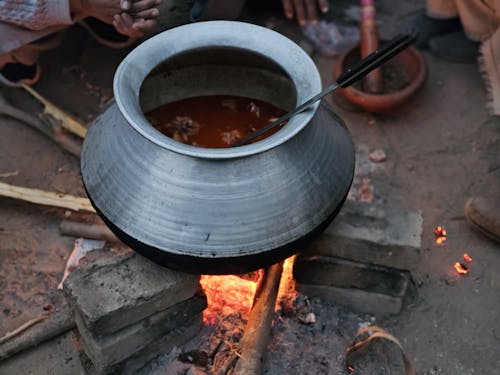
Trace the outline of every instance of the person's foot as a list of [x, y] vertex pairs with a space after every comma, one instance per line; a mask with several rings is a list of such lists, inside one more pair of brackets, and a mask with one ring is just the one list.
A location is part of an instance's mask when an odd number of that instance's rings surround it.
[[110, 48], [117, 49], [125, 48], [129, 46], [135, 42], [135, 38], [132, 38], [126, 35], [124, 35], [118, 32], [113, 25], [111, 25], [92, 17], [88, 17], [78, 22], [95, 40], [101, 44]]
[[462, 29], [461, 23], [458, 17], [446, 19], [430, 18], [423, 11], [408, 21], [405, 21], [404, 25], [400, 26], [400, 32], [404, 33], [411, 32], [417, 32], [417, 37], [415, 42], [415, 46], [420, 49], [428, 48], [428, 45], [431, 38], [442, 35]]
[[39, 80], [40, 76], [40, 67], [38, 63], [31, 65], [26, 65], [19, 63], [6, 63], [0, 70], [0, 83], [10, 87], [21, 87], [22, 84], [33, 85]]
[[459, 30], [451, 33], [431, 38], [429, 42], [429, 46], [431, 53], [438, 57], [449, 61], [463, 63], [476, 63], [478, 55], [480, 43], [472, 41], [468, 38], [463, 30]]
[[500, 196], [494, 197], [475, 197], [471, 198], [466, 202], [464, 210], [465, 216], [470, 224], [490, 239], [500, 243]]

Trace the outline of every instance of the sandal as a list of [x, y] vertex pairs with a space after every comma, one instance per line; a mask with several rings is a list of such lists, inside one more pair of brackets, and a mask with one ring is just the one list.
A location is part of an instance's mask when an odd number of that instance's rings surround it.
[[32, 65], [26, 65], [19, 63], [7, 63], [4, 67], [0, 69], [0, 83], [1, 83], [9, 87], [21, 88], [23, 84], [28, 85], [32, 85], [36, 83], [40, 78], [41, 74], [41, 70], [40, 65], [36, 63]]

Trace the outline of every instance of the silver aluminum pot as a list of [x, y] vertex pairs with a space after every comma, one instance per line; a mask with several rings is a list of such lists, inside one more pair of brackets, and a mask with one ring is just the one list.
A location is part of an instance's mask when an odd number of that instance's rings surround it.
[[300, 250], [301, 242], [309, 239], [328, 225], [343, 204], [352, 181], [354, 169], [354, 149], [348, 132], [340, 119], [324, 104], [317, 103], [309, 110], [295, 116], [277, 133], [255, 144], [223, 149], [202, 148], [179, 143], [155, 130], [142, 113], [165, 103], [199, 95], [221, 94], [244, 96], [267, 101], [288, 111], [321, 91], [321, 80], [314, 63], [304, 51], [289, 39], [269, 29], [245, 23], [228, 21], [209, 21], [182, 26], [156, 35], [133, 50], [119, 66], [114, 78], [115, 101], [91, 126], [84, 142], [81, 168], [84, 184], [90, 199], [101, 217], [118, 237], [132, 248], [162, 265], [190, 272], [220, 274], [245, 272], [272, 264]]

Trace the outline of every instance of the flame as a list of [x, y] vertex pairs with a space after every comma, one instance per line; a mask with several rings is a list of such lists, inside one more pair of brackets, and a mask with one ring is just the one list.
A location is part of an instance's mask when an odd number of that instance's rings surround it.
[[[233, 314], [239, 314], [246, 317], [252, 306], [257, 283], [262, 271], [260, 270], [257, 277], [248, 277], [248, 274], [244, 275], [202, 275], [200, 279], [200, 284], [206, 295], [208, 307], [203, 311], [203, 319], [205, 324], [216, 324], [220, 318]], [[292, 273], [294, 257], [290, 257], [285, 261], [277, 299], [277, 307], [280, 301], [289, 300], [296, 296], [295, 287]]]
[[463, 254], [463, 259], [467, 262], [472, 262], [472, 258], [466, 253]]
[[460, 262], [457, 262], [454, 264], [454, 268], [457, 273], [461, 275], [465, 275], [469, 273], [470, 271], [469, 267], [464, 264]]
[[203, 312], [203, 319], [205, 324], [215, 324], [221, 317], [237, 313], [244, 315], [248, 314], [251, 308], [256, 288], [257, 282], [233, 275], [202, 275], [200, 279], [200, 284], [206, 295], [208, 307]]
[[440, 245], [444, 243], [446, 241], [447, 233], [443, 226], [437, 226], [434, 230], [433, 232], [436, 238], [436, 244]]

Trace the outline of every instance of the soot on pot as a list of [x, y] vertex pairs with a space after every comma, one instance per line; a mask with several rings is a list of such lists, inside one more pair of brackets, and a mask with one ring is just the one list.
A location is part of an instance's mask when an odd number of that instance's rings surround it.
[[[222, 148], [229, 147], [239, 140], [249, 135], [285, 114], [285, 111], [269, 103], [263, 101], [245, 97], [221, 95], [201, 96], [184, 99], [162, 105], [144, 114], [155, 128], [164, 134], [179, 142], [195, 146], [209, 148]], [[254, 142], [261, 140], [278, 131], [282, 126], [274, 129], [255, 139]]]

